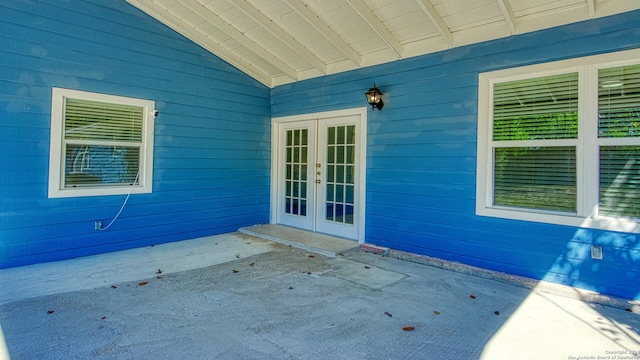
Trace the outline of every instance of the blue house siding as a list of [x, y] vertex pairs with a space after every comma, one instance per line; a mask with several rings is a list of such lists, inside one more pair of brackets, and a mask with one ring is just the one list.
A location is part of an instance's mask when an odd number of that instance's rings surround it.
[[[242, 226], [267, 222], [269, 214], [270, 118], [270, 90], [253, 79], [123, 1], [72, 0], [68, 1], [0, 1], [0, 164], [0, 268], [68, 258], [233, 231]], [[154, 180], [152, 193], [132, 195], [118, 220], [107, 231], [94, 231], [94, 220], [102, 220], [106, 226], [120, 208], [126, 196], [49, 199], [47, 195], [51, 104], [51, 87], [58, 87], [154, 100], [160, 113], [155, 123]]]
[[[366, 242], [519, 275], [561, 283], [616, 296], [640, 299], [640, 236], [632, 234], [476, 216], [475, 209], [478, 101], [478, 75], [482, 72], [640, 47], [640, 11], [619, 15], [457, 48], [442, 52], [277, 87], [272, 90], [272, 117], [363, 106], [365, 100], [363, 93], [375, 82], [384, 94], [385, 109], [368, 113]], [[604, 260], [591, 260], [590, 245], [603, 246]]]

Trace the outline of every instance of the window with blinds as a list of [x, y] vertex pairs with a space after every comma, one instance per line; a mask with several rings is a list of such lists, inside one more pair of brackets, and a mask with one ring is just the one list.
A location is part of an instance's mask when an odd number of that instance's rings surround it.
[[483, 73], [479, 75], [478, 156], [477, 168], [476, 211], [477, 215], [640, 233], [640, 48], [616, 53], [611, 53]]
[[66, 98], [64, 108], [64, 133], [65, 155], [64, 188], [103, 185], [132, 185], [137, 178], [140, 162], [140, 149], [142, 142], [143, 107]]
[[497, 142], [495, 146], [494, 156], [493, 205], [556, 211], [576, 212], [576, 147], [574, 143], [561, 144], [570, 146], [552, 146], [543, 140], [576, 139], [578, 126], [578, 73], [568, 73], [559, 75], [499, 83], [494, 86], [493, 109], [493, 140]]
[[600, 187], [599, 202], [599, 212], [603, 215], [640, 218], [640, 146], [633, 146], [636, 138], [640, 137], [640, 65], [628, 66], [600, 69], [598, 75], [599, 90], [598, 99], [598, 136], [603, 146], [599, 148]]
[[138, 192], [151, 192], [153, 137], [144, 133], [152, 134], [153, 124], [151, 113], [154, 105], [153, 101], [55, 88], [53, 90], [49, 197], [102, 195], [128, 193], [134, 186]]

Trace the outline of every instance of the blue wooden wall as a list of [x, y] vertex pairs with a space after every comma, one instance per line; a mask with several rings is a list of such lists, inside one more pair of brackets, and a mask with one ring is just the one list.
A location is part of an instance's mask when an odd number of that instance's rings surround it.
[[[268, 222], [269, 202], [270, 128], [270, 90], [248, 76], [123, 1], [110, 0], [26, 1], [0, 0], [0, 268], [61, 259], [234, 231], [245, 225]], [[47, 195], [51, 93], [52, 86], [155, 100], [160, 114], [156, 120], [153, 194], [132, 195], [118, 220], [106, 231], [94, 231], [94, 220], [104, 220], [105, 226], [118, 211], [126, 196], [49, 199]]]
[[[272, 92], [272, 117], [364, 106], [364, 93], [375, 81], [384, 94], [384, 110], [368, 113], [366, 242], [538, 279], [542, 279], [627, 298], [640, 299], [640, 235], [584, 229], [562, 226], [475, 216], [475, 182], [478, 103], [478, 76], [480, 72], [640, 47], [640, 11], [448, 50], [442, 52], [349, 72], [277, 87]], [[604, 260], [590, 260], [590, 248], [592, 244], [604, 247]]]

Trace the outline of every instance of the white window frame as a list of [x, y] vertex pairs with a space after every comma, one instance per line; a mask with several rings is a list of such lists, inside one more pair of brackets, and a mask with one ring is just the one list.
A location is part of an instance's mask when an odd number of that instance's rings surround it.
[[[51, 124], [48, 194], [48, 198], [58, 198], [111, 195], [148, 193], [152, 193], [153, 171], [153, 150], [155, 107], [155, 101], [140, 99], [53, 87], [52, 92]], [[64, 161], [64, 118], [65, 102], [67, 98], [102, 102], [143, 107], [143, 134], [140, 152], [139, 172], [137, 181], [134, 185], [112, 186], [100, 186], [69, 188], [65, 188], [63, 183]]]
[[[640, 64], [640, 49], [631, 50], [508, 69], [489, 72], [479, 74], [477, 164], [476, 193], [476, 215], [518, 220], [530, 221], [598, 229], [640, 233], [640, 223], [637, 219], [600, 216], [598, 212], [599, 192], [599, 147], [609, 145], [640, 145], [640, 137], [616, 139], [598, 138], [598, 69], [636, 64]], [[577, 198], [577, 210], [575, 214], [560, 212], [505, 207], [493, 205], [493, 157], [494, 143], [492, 139], [493, 101], [493, 85], [497, 83], [559, 74], [578, 71], [579, 77], [578, 139], [548, 140], [549, 144], [556, 146], [576, 146]]]

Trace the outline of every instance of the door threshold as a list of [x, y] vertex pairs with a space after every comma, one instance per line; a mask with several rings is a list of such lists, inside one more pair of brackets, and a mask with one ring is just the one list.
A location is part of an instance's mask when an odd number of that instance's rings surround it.
[[277, 224], [263, 224], [240, 228], [239, 232], [286, 245], [327, 256], [330, 257], [335, 257], [350, 250], [358, 248], [359, 245], [357, 241], [332, 236]]

